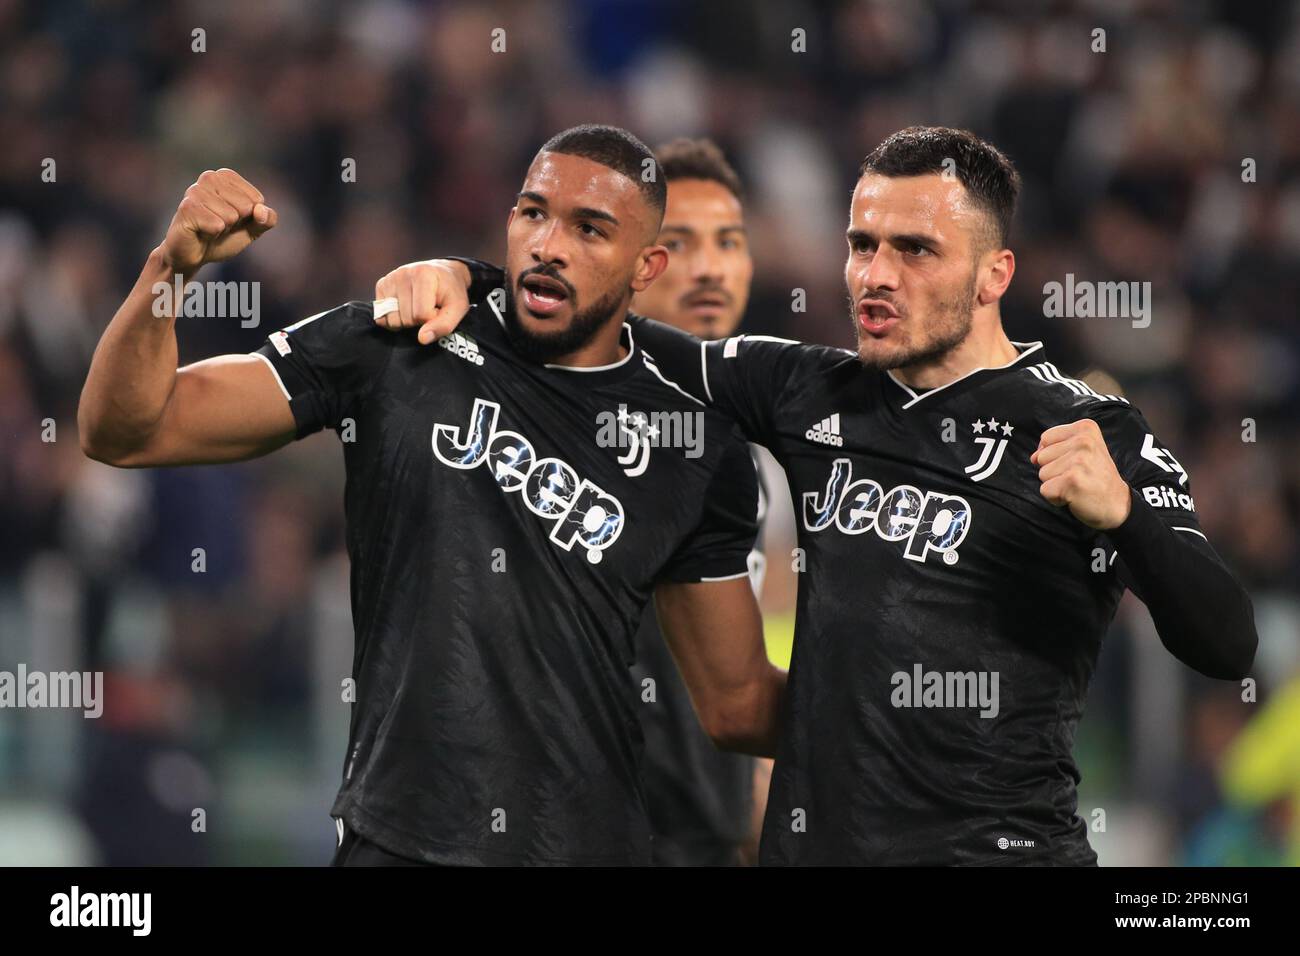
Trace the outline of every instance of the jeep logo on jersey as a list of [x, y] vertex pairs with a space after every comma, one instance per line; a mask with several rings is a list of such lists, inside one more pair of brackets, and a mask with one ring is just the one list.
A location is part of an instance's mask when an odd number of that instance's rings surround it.
[[911, 485], [900, 485], [886, 492], [879, 483], [866, 477], [852, 482], [852, 465], [848, 458], [835, 459], [824, 493], [806, 492], [802, 495], [804, 527], [811, 532], [824, 530], [834, 525], [843, 533], [851, 535], [862, 534], [874, 528], [880, 539], [904, 543], [904, 558], [924, 562], [932, 551], [940, 553], [945, 564], [955, 564], [958, 559], [956, 550], [969, 530], [971, 507], [965, 499], [939, 492], [924, 492]]
[[468, 470], [485, 463], [503, 492], [521, 492], [525, 504], [536, 516], [556, 522], [549, 536], [554, 543], [569, 551], [576, 542], [586, 549], [587, 560], [593, 564], [599, 563], [604, 549], [612, 545], [622, 531], [625, 513], [620, 502], [587, 479], [580, 479], [573, 468], [562, 460], [552, 457], [538, 459], [530, 442], [517, 432], [496, 429], [500, 405], [487, 400], [476, 398], [463, 442], [460, 427], [435, 423], [432, 438], [433, 451], [438, 460], [454, 468]]

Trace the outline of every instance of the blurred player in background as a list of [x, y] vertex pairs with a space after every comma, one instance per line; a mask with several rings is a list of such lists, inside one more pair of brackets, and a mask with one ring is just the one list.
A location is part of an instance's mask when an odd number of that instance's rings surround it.
[[[277, 216], [260, 191], [229, 168], [200, 175], [100, 341], [82, 395], [78, 418], [82, 449], [96, 459], [124, 467], [230, 462], [262, 455], [327, 426], [340, 434], [347, 476], [346, 510], [356, 644], [352, 672], [356, 693], [343, 780], [331, 814], [338, 820], [337, 865], [627, 864], [651, 861], [629, 675], [633, 636], [651, 592], [709, 732], [722, 743], [762, 754], [773, 750], [784, 673], [768, 663], [747, 565], [754, 538], [757, 490], [752, 461], [730, 422], [665, 381], [623, 322], [631, 297], [658, 278], [668, 257], [657, 241], [665, 200], [649, 149], [623, 129], [590, 126], [558, 133], [535, 156], [507, 225], [509, 281], [499, 296], [458, 298], [455, 347], [419, 348], [416, 334], [386, 332], [402, 315], [377, 315], [370, 303], [348, 303], [276, 332], [252, 355], [224, 355], [176, 369], [175, 309], [159, 296], [209, 263], [232, 258], [275, 225]], [[599, 421], [624, 407], [690, 418], [699, 440], [688, 448], [655, 445], [638, 431], [640, 458], [629, 468], [624, 447], [601, 444]], [[450, 287], [433, 295], [435, 312], [451, 301]]]
[[[648, 808], [655, 839], [655, 861], [660, 865], [722, 865], [757, 862], [758, 839], [772, 761], [719, 750], [704, 732], [652, 611], [647, 612], [636, 635], [637, 663], [633, 669], [639, 687], [647, 677], [655, 681], [656, 699], [638, 708], [646, 743], [644, 771]], [[745, 227], [742, 188], [738, 175], [713, 141], [681, 139], [656, 147], [655, 154], [668, 187], [666, 211], [658, 242], [669, 250], [669, 265], [655, 283], [633, 298], [632, 310], [711, 341], [731, 336], [740, 325], [749, 297], [754, 268]], [[756, 594], [761, 594], [765, 561], [761, 538], [768, 497], [756, 459], [760, 495], [759, 536], [749, 564]]]
[[[646, 742], [644, 765], [647, 807], [654, 836], [654, 857], [658, 865], [726, 865], [756, 861], [757, 841], [771, 764], [770, 760], [719, 750], [704, 731], [651, 608], [647, 609], [636, 635], [636, 704]], [[709, 140], [679, 139], [655, 149], [660, 172], [667, 185], [666, 209], [658, 240], [669, 252], [667, 268], [652, 285], [636, 294], [632, 309], [706, 339], [724, 338], [738, 329], [748, 301], [753, 269], [745, 227], [740, 179], [715, 143]], [[376, 285], [376, 300], [420, 292], [407, 300], [428, 303], [423, 310], [401, 310], [407, 324], [418, 325], [438, 320], [433, 304], [439, 275], [436, 262], [407, 264], [387, 275]], [[761, 593], [764, 563], [761, 545], [761, 525], [767, 498], [760, 476], [759, 539], [749, 561], [755, 593]], [[487, 293], [504, 275], [478, 268], [475, 292]]]

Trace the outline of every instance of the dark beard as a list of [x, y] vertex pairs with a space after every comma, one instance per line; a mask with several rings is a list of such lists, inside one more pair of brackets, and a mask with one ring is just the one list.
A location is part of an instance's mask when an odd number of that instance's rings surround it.
[[505, 283], [506, 298], [503, 313], [506, 334], [511, 345], [523, 358], [540, 363], [546, 363], [573, 353], [588, 345], [598, 332], [622, 306], [623, 293], [615, 291], [585, 309], [575, 312], [567, 328], [556, 332], [534, 333], [524, 327], [516, 312], [516, 300], [509, 283]]
[[849, 301], [850, 315], [859, 345], [859, 358], [864, 364], [882, 371], [927, 364], [940, 358], [963, 342], [970, 332], [972, 326], [976, 273], [972, 270], [968, 290], [938, 303], [935, 312], [943, 318], [942, 323], [934, 330], [933, 338], [921, 346], [891, 355], [869, 358], [861, 358], [860, 340], [863, 333], [858, 324], [856, 306], [850, 295]]

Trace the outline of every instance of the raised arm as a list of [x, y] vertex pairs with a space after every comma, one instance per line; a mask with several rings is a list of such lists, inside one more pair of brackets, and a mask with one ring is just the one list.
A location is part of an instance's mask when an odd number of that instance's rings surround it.
[[1209, 543], [1199, 525], [1187, 475], [1177, 460], [1157, 441], [1142, 416], [1129, 406], [1110, 403], [1088, 409], [1091, 417], [1046, 429], [1030, 461], [1039, 467], [1040, 492], [1050, 503], [1068, 508], [1080, 522], [1106, 535], [1116, 550], [1118, 576], [1146, 604], [1163, 645], [1182, 662], [1210, 678], [1237, 680], [1248, 675], [1259, 642], [1249, 596]]
[[762, 634], [761, 617], [748, 576], [723, 581], [661, 584], [654, 593], [659, 624], [688, 689], [702, 726], [720, 748], [764, 756], [774, 756], [779, 736], [781, 711], [787, 673], [769, 662]]
[[295, 426], [289, 403], [267, 363], [255, 355], [224, 355], [177, 369], [175, 297], [158, 295], [159, 283], [172, 288], [176, 274], [188, 282], [204, 264], [232, 258], [276, 224], [277, 216], [259, 191], [231, 169], [204, 172], [186, 192], [163, 241], [149, 256], [136, 283], [105, 331], [97, 347], [80, 400], [78, 418], [81, 447], [88, 456], [121, 467], [210, 463], [242, 460], [272, 451], [294, 438]]

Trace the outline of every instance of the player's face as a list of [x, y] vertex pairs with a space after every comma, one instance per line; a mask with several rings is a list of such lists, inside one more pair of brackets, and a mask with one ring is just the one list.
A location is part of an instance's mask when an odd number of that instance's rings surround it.
[[663, 267], [663, 254], [649, 256], [657, 224], [654, 212], [634, 181], [610, 168], [583, 157], [543, 152], [533, 161], [508, 222], [507, 265], [515, 330], [539, 356], [569, 354], [586, 344], [613, 316], [621, 314], [633, 294], [651, 283]]
[[680, 179], [668, 183], [666, 211], [658, 242], [669, 250], [668, 267], [651, 287], [637, 295], [631, 307], [637, 312], [682, 329], [706, 340], [730, 336], [740, 324], [747, 303], [754, 268], [744, 227], [742, 203], [723, 185], [710, 180]]
[[847, 239], [849, 251], [844, 272], [861, 361], [878, 368], [897, 368], [936, 359], [960, 344], [970, 332], [976, 300], [976, 266], [987, 221], [959, 182], [945, 180], [939, 174], [893, 178], [869, 173], [860, 179], [853, 194]]

